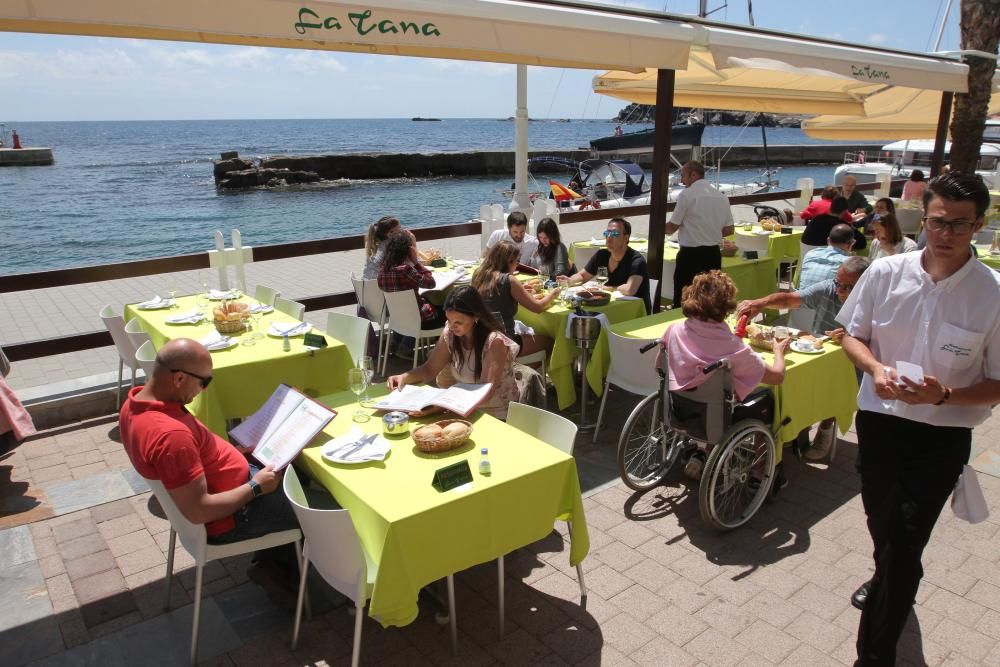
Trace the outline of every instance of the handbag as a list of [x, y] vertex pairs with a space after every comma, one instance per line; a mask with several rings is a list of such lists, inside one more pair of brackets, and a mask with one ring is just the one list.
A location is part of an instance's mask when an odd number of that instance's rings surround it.
[[952, 495], [951, 503], [952, 509], [956, 516], [965, 521], [974, 524], [984, 521], [989, 515], [989, 511], [979, 483], [976, 471], [971, 465], [966, 464], [957, 482]]

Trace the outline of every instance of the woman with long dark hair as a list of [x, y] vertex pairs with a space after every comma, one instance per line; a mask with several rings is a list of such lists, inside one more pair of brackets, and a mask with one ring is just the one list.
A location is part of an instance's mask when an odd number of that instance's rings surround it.
[[868, 256], [871, 261], [887, 256], [918, 250], [917, 242], [903, 235], [899, 224], [895, 216], [889, 212], [884, 214], [875, 214], [871, 227], [874, 238], [871, 243]]
[[362, 278], [367, 280], [376, 279], [380, 267], [383, 261], [389, 236], [401, 227], [399, 220], [392, 216], [384, 216], [370, 226], [365, 239], [365, 255], [366, 259], [363, 271]]
[[478, 409], [505, 421], [509, 403], [518, 401], [518, 391], [513, 371], [513, 364], [518, 352], [518, 345], [504, 334], [500, 325], [487, 308], [478, 292], [470, 286], [463, 286], [450, 291], [444, 306], [446, 326], [427, 361], [415, 369], [399, 375], [390, 376], [386, 382], [390, 390], [400, 389], [408, 384], [433, 381], [444, 368], [449, 368], [455, 381], [461, 383], [492, 383], [492, 389]]
[[377, 276], [378, 287], [385, 292], [396, 292], [410, 289], [414, 291], [420, 310], [422, 329], [432, 329], [441, 326], [443, 317], [440, 310], [419, 294], [418, 288], [433, 288], [436, 282], [432, 272], [420, 263], [413, 234], [406, 230], [399, 230], [390, 235], [386, 248], [385, 255]]
[[528, 265], [553, 277], [571, 275], [567, 249], [561, 241], [558, 224], [551, 217], [545, 217], [537, 224], [536, 231], [537, 247], [529, 259]]

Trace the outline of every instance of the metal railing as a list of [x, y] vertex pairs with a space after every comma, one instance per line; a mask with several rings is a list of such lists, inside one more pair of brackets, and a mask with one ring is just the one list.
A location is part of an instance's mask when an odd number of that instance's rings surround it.
[[[42, 289], [210, 268], [208, 252], [101, 265], [15, 274], [0, 277], [0, 293]], [[94, 331], [85, 333], [53, 337], [4, 345], [4, 351], [12, 362], [92, 349], [114, 345], [108, 331]], [[364, 235], [350, 236], [252, 247], [255, 262], [364, 249]], [[598, 220], [618, 216], [649, 215], [650, 205], [560, 213], [560, 225]], [[455, 224], [411, 229], [419, 242], [481, 234], [481, 223], [477, 221]], [[294, 299], [305, 305], [307, 312], [356, 304], [356, 296], [353, 291], [324, 294]], [[801, 193], [797, 190], [783, 190], [729, 198], [731, 205], [749, 204], [797, 198]], [[875, 190], [880, 186], [876, 183], [858, 184], [858, 190]], [[901, 186], [905, 180], [892, 181], [892, 186]], [[665, 207], [671, 213], [675, 205], [672, 201]], [[814, 197], [822, 192], [822, 187], [813, 190]]]

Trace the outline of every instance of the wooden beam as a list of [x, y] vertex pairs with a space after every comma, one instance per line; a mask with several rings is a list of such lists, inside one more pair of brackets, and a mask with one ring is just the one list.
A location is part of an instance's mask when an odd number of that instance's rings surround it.
[[[654, 122], [653, 177], [651, 186], [650, 213], [648, 235], [647, 267], [648, 275], [661, 277], [663, 269], [663, 251], [669, 190], [671, 159], [671, 137], [673, 118], [673, 102], [675, 78], [675, 70], [659, 69], [657, 73], [656, 101]], [[662, 280], [658, 280], [655, 293], [651, 295], [652, 311], [658, 313], [662, 288]], [[669, 209], [673, 210], [674, 204], [670, 203]]]

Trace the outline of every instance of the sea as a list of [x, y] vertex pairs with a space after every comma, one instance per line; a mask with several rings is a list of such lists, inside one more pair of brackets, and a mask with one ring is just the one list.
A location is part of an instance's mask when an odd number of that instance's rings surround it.
[[[437, 122], [414, 122], [409, 119], [256, 120], [37, 122], [7, 123], [7, 129], [17, 129], [25, 146], [52, 146], [56, 163], [49, 167], [0, 167], [0, 275], [127, 261], [205, 251], [211, 247], [213, 230], [240, 228], [245, 244], [261, 245], [359, 234], [382, 215], [396, 215], [406, 226], [421, 227], [463, 222], [477, 216], [481, 204], [507, 202], [501, 191], [510, 187], [513, 176], [402, 178], [379, 180], [345, 180], [313, 185], [234, 192], [217, 191], [212, 177], [212, 161], [225, 151], [238, 151], [243, 158], [285, 154], [514, 150], [514, 123], [500, 119], [447, 119]], [[596, 120], [531, 121], [528, 147], [533, 150], [586, 148], [591, 139], [612, 134], [616, 123]], [[760, 145], [761, 128], [706, 127], [704, 146]], [[832, 182], [834, 165], [785, 167], [780, 174], [781, 185], [792, 189], [798, 177], [810, 176], [819, 184]], [[794, 128], [767, 128], [768, 144], [822, 144]], [[724, 161], [717, 180], [738, 183], [759, 180], [759, 169], [725, 169]], [[535, 176], [528, 189], [547, 190], [547, 176]]]

